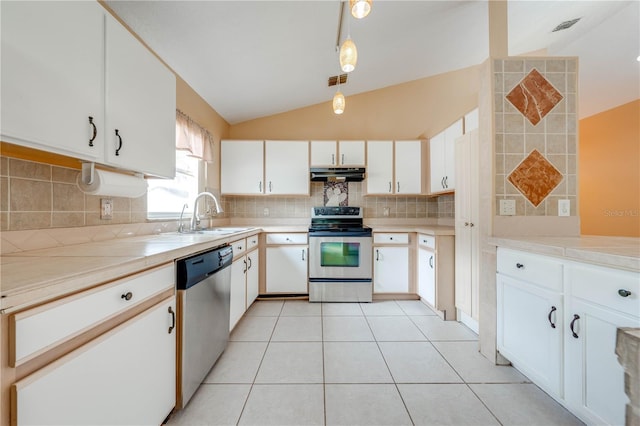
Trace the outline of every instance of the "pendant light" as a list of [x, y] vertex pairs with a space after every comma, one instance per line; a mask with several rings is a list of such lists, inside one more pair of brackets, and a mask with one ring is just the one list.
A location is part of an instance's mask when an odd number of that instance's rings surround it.
[[334, 96], [332, 106], [333, 104], [333, 110], [336, 115], [340, 115], [344, 112], [346, 101], [344, 96], [340, 90], [340, 83], [341, 77], [338, 73], [337, 80], [337, 91]]
[[345, 40], [340, 49], [340, 53], [339, 58], [340, 64], [342, 71], [346, 72], [350, 72], [354, 70], [357, 62], [357, 51], [355, 43], [352, 40], [349, 34], [346, 40]]
[[371, 9], [372, 0], [350, 0], [349, 5], [351, 12], [352, 16], [358, 19], [361, 19], [365, 17], [370, 13]]

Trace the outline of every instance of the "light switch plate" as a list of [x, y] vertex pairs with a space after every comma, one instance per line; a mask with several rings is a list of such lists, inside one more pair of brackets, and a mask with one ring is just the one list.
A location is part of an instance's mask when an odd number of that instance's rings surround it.
[[111, 220], [113, 217], [113, 200], [110, 198], [102, 198], [101, 201], [100, 219], [105, 220]]
[[558, 216], [570, 216], [570, 208], [571, 210], [570, 204], [570, 200], [566, 199], [561, 199], [559, 200], [558, 201]]
[[506, 200], [502, 199], [504, 200], [500, 200], [499, 206], [500, 210], [499, 214], [502, 216], [512, 216], [516, 214], [516, 204], [515, 200]]

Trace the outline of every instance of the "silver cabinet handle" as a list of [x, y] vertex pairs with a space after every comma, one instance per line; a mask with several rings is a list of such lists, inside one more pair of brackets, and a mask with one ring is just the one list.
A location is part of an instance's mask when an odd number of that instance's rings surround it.
[[432, 269], [434, 267], [433, 263], [433, 259], [434, 259], [433, 255], [431, 256], [430, 257], [429, 261], [429, 265]]

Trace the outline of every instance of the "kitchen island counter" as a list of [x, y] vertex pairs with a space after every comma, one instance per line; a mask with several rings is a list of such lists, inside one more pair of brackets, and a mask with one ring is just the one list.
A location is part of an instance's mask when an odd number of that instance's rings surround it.
[[628, 237], [585, 236], [573, 237], [489, 237], [489, 244], [500, 247], [531, 252], [544, 255], [560, 257], [570, 260], [638, 272], [640, 271], [640, 238]]

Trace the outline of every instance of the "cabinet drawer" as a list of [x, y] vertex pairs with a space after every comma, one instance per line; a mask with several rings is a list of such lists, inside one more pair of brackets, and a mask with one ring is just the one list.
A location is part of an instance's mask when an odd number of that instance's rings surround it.
[[636, 317], [640, 317], [640, 273], [575, 263], [567, 265], [567, 274], [571, 296], [580, 298]]
[[530, 253], [501, 248], [498, 248], [497, 255], [497, 272], [517, 279], [526, 281], [554, 290], [563, 292], [563, 264], [558, 260], [552, 258]]
[[285, 244], [307, 244], [307, 233], [271, 233], [266, 235], [266, 244], [276, 244], [280, 245]]
[[233, 256], [234, 260], [238, 258], [239, 257], [243, 256], [247, 249], [247, 241], [246, 239], [243, 239], [235, 241], [231, 244], [233, 251]]
[[12, 366], [17, 366], [55, 346], [64, 342], [98, 324], [138, 304], [149, 297], [175, 287], [175, 266], [171, 264], [141, 273], [83, 293], [65, 298], [36, 308], [12, 315], [10, 319], [10, 328], [12, 347], [10, 362]]
[[259, 238], [258, 234], [246, 238], [248, 239], [247, 240], [247, 250], [250, 250], [259, 245]]
[[409, 244], [409, 233], [374, 233], [374, 244]]
[[426, 247], [435, 250], [435, 240], [436, 240], [435, 236], [427, 235], [423, 234], [419, 234], [418, 238], [418, 242], [421, 247]]

